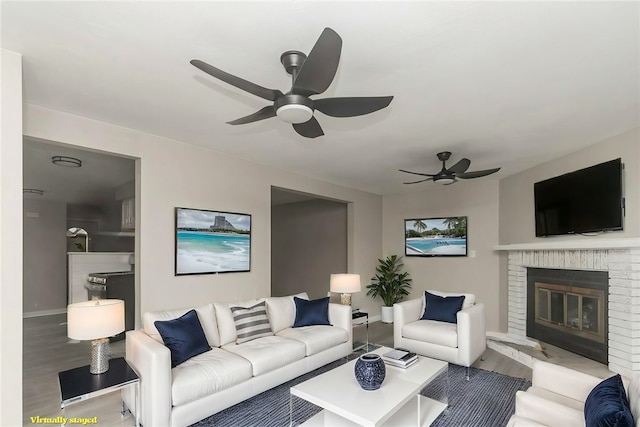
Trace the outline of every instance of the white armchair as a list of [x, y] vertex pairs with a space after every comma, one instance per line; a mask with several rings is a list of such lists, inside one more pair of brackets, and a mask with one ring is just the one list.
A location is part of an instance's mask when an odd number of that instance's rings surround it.
[[463, 366], [468, 368], [482, 355], [486, 348], [485, 309], [483, 304], [475, 302], [475, 296], [471, 294], [455, 294], [429, 290], [429, 293], [444, 297], [465, 295], [465, 299], [461, 310], [456, 313], [457, 323], [451, 323], [432, 320], [420, 320], [424, 312], [425, 306], [425, 296], [403, 302], [394, 305], [394, 347], [406, 349], [425, 356]]
[[[515, 413], [509, 420], [508, 427], [581, 427], [585, 426], [584, 408], [587, 397], [593, 388], [600, 383], [603, 379], [537, 359], [533, 361], [532, 386], [526, 391], [516, 391]], [[640, 426], [640, 385], [638, 379], [629, 380], [623, 376], [623, 380], [636, 426]]]

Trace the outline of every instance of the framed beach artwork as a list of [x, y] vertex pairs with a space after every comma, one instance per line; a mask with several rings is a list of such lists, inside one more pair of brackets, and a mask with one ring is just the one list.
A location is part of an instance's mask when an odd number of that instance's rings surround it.
[[211, 274], [233, 272], [250, 272], [251, 258], [251, 215], [247, 214], [176, 207], [175, 212], [175, 275]]
[[467, 256], [467, 216], [463, 217], [424, 218], [412, 219], [405, 219], [405, 256], [413, 257], [458, 256]]

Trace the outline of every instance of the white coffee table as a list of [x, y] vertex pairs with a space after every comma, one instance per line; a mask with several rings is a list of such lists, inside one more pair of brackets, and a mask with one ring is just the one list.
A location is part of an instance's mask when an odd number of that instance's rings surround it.
[[[295, 409], [295, 399], [300, 398], [324, 409], [302, 425], [307, 426], [428, 426], [447, 408], [448, 383], [439, 401], [419, 395], [421, 390], [439, 375], [447, 371], [449, 363], [420, 356], [419, 361], [408, 369], [386, 366], [386, 377], [379, 390], [365, 392], [355, 380], [354, 367], [356, 360], [352, 361], [290, 388], [291, 399], [290, 408], [292, 420]], [[384, 346], [371, 353], [383, 354], [391, 349]]]

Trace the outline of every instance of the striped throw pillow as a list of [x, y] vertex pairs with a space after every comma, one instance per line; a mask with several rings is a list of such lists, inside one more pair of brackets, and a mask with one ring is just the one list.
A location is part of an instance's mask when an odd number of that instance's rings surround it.
[[231, 307], [230, 309], [233, 314], [237, 338], [235, 343], [239, 344], [262, 337], [274, 335], [267, 316], [265, 300], [251, 307]]

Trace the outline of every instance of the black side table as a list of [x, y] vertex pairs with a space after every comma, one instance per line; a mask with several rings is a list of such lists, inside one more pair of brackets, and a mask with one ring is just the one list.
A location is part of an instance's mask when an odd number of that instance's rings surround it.
[[366, 335], [365, 342], [359, 345], [354, 342], [354, 346], [353, 350], [355, 351], [364, 348], [368, 348], [369, 340], [368, 332], [368, 328], [369, 322], [368, 313], [364, 312], [356, 311], [352, 313], [352, 326], [354, 330], [357, 327], [365, 326], [366, 330]]
[[[82, 401], [131, 386], [135, 387], [136, 417], [136, 426], [139, 425], [138, 415], [140, 411], [140, 400], [139, 377], [123, 357], [109, 359], [109, 370], [101, 374], [91, 374], [89, 370], [89, 365], [64, 371], [58, 373], [59, 382], [61, 394], [61, 408], [63, 409], [70, 404]], [[126, 407], [123, 400], [122, 409], [122, 415], [124, 416], [126, 412]]]

